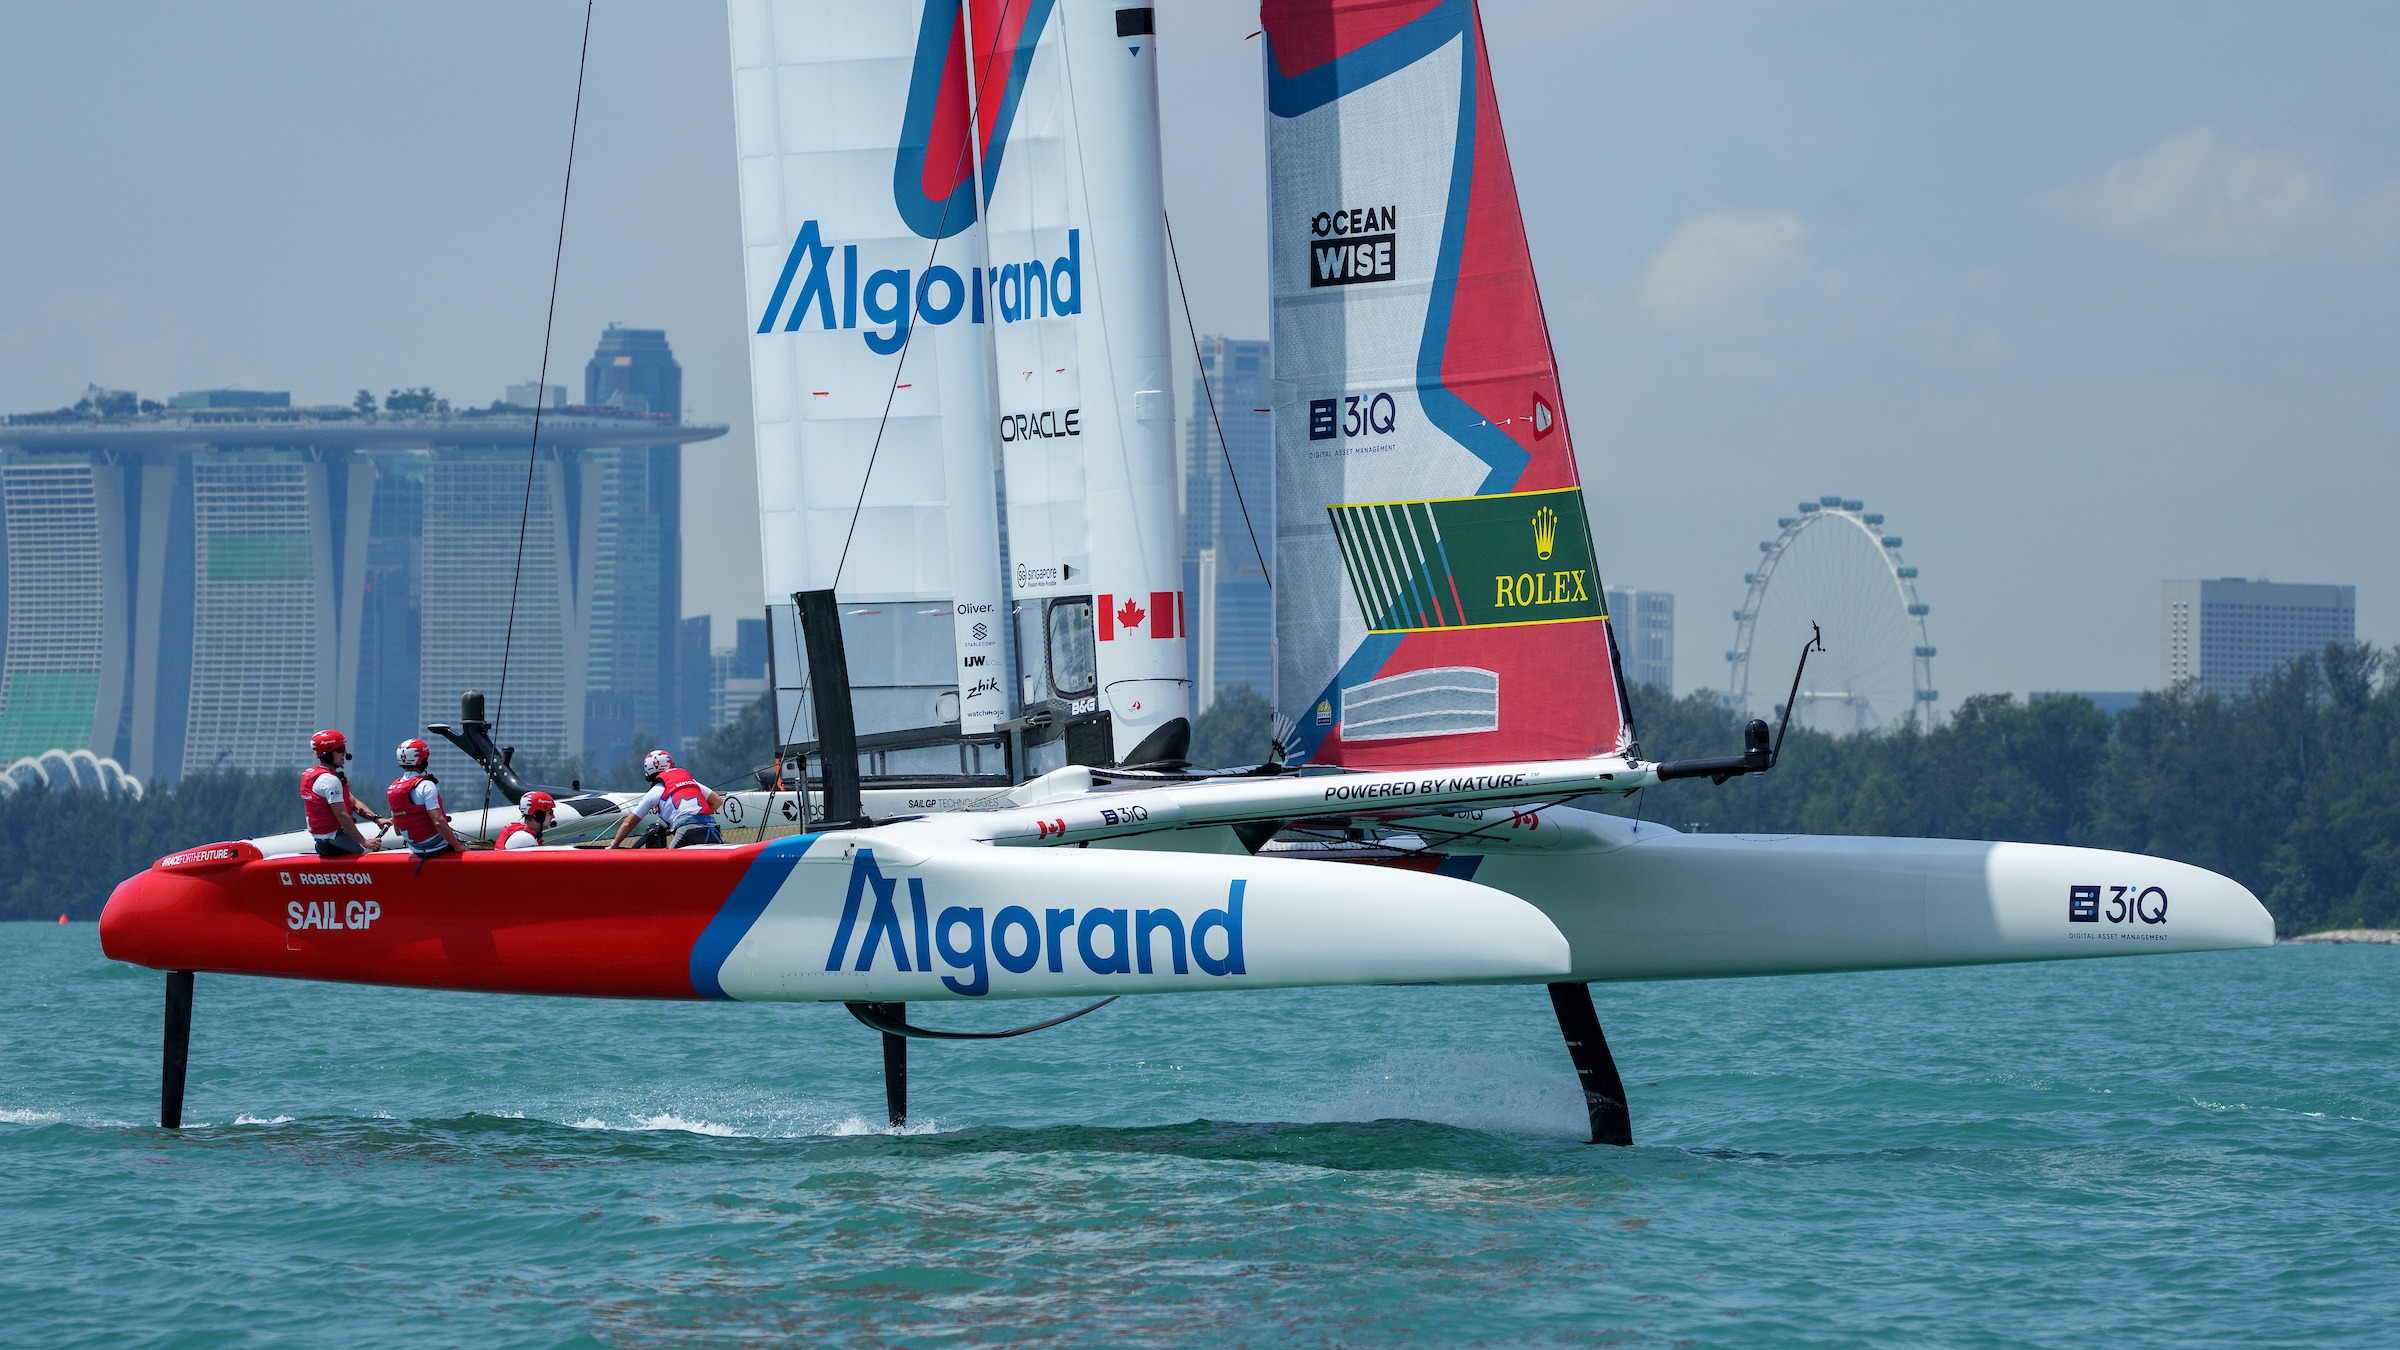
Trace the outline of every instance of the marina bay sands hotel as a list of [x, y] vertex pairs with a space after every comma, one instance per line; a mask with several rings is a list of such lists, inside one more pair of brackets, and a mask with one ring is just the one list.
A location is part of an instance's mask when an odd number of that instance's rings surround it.
[[274, 769], [298, 765], [315, 728], [347, 729], [364, 763], [380, 767], [396, 741], [455, 715], [464, 688], [497, 696], [523, 517], [523, 571], [499, 734], [526, 756], [623, 756], [635, 734], [673, 735], [680, 612], [680, 447], [727, 431], [681, 421], [680, 373], [661, 331], [610, 327], [586, 372], [585, 401], [570, 406], [555, 385], [542, 410], [529, 504], [525, 474], [539, 389], [524, 385], [487, 409], [454, 412], [427, 392], [329, 407], [292, 407], [287, 395], [202, 390], [164, 406], [96, 388], [78, 408], [0, 420], [0, 531], [5, 533], [5, 650], [0, 652], [0, 759], [85, 746], [151, 781], [217, 768]]

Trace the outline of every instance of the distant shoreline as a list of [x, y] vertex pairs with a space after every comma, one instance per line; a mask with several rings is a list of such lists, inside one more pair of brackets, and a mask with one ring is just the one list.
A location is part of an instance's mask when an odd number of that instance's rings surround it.
[[2400, 930], [2388, 929], [2348, 929], [2318, 932], [2278, 940], [2285, 943], [2302, 944], [2351, 944], [2400, 945]]

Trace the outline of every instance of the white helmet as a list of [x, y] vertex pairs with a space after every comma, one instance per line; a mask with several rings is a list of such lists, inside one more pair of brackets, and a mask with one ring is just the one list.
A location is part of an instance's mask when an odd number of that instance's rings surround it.
[[649, 777], [655, 777], [675, 767], [671, 754], [662, 749], [654, 749], [645, 756], [643, 762], [643, 773]]

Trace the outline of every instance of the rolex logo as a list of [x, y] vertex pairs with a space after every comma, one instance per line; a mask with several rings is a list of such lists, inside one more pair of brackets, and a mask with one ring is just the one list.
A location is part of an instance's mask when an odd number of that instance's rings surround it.
[[1535, 543], [1538, 558], [1545, 561], [1551, 558], [1556, 537], [1558, 520], [1556, 513], [1549, 506], [1542, 506], [1531, 519], [1534, 527]]

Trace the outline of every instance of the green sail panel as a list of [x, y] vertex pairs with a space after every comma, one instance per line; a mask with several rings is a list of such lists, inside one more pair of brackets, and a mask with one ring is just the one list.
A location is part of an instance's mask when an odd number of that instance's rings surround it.
[[1541, 491], [1402, 502], [1335, 504], [1327, 508], [1353, 594], [1372, 631], [1382, 633], [1601, 620], [1607, 618], [1580, 487]]

